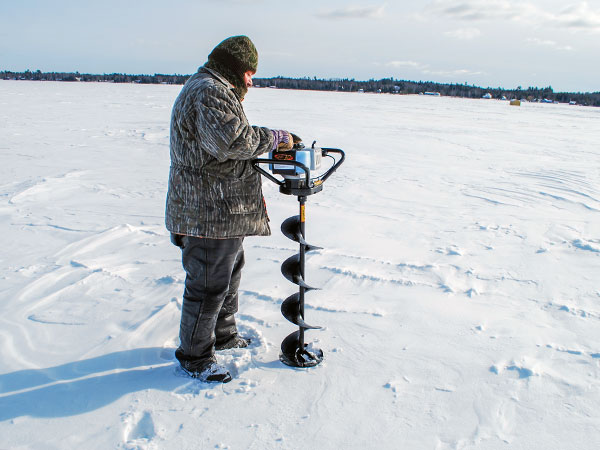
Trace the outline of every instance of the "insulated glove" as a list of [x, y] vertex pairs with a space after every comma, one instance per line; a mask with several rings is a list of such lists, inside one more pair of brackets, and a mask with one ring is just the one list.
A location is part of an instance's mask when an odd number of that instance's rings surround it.
[[294, 144], [292, 135], [288, 131], [282, 130], [271, 130], [273, 135], [274, 139], [272, 150], [273, 151], [289, 150], [292, 149]]

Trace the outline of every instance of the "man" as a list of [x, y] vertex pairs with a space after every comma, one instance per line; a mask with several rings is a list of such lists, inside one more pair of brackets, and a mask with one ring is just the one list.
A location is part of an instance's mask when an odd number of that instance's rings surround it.
[[172, 241], [182, 249], [182, 261], [186, 274], [180, 329], [180, 345], [175, 354], [184, 370], [193, 377], [212, 382], [227, 382], [231, 380], [229, 372], [215, 360], [215, 350], [246, 347], [250, 341], [238, 335], [234, 316], [238, 307], [238, 288], [244, 263], [243, 240], [245, 236], [266, 236], [270, 234], [260, 175], [252, 168], [251, 160], [268, 151], [292, 148], [294, 138], [286, 131], [250, 126], [241, 105], [257, 69], [258, 52], [247, 36], [233, 36], [218, 44], [209, 55], [207, 63], [186, 82], [173, 107], [170, 134], [170, 150], [171, 164], [166, 205], [166, 227], [171, 233]]

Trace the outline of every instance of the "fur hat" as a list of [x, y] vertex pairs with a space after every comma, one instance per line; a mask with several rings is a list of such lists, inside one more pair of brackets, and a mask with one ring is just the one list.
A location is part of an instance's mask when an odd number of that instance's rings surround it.
[[244, 81], [244, 73], [248, 71], [256, 72], [258, 64], [258, 53], [252, 41], [246, 36], [233, 36], [224, 40], [216, 46], [208, 56], [208, 60], [205, 66], [218, 72], [224, 77], [233, 85], [238, 95], [242, 100], [247, 92], [247, 88]]

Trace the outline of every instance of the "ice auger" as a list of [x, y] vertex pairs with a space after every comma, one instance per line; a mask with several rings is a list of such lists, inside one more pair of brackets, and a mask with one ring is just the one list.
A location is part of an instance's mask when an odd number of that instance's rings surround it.
[[[300, 328], [286, 337], [281, 344], [280, 360], [287, 365], [295, 367], [310, 367], [318, 365], [323, 359], [323, 350], [310, 348], [306, 343], [304, 334], [306, 329], [319, 329], [319, 326], [311, 326], [305, 322], [305, 293], [316, 288], [309, 286], [305, 280], [305, 253], [321, 248], [307, 243], [305, 239], [305, 205], [308, 196], [320, 192], [323, 188], [323, 184], [329, 177], [344, 161], [345, 155], [341, 149], [315, 147], [316, 140], [308, 150], [302, 143], [295, 144], [293, 150], [269, 153], [269, 158], [257, 159], [253, 161], [254, 168], [270, 180], [276, 183], [283, 194], [297, 196], [299, 203], [299, 215], [290, 217], [282, 223], [281, 230], [284, 235], [299, 244], [299, 253], [290, 257], [283, 262], [281, 270], [284, 277], [299, 287], [299, 291], [286, 298], [281, 305], [281, 312], [286, 319]], [[311, 170], [316, 171], [320, 169], [322, 157], [331, 157], [335, 163], [324, 173], [314, 178], [310, 176]], [[283, 180], [277, 178], [262, 168], [259, 164], [269, 164], [269, 170], [274, 174], [281, 175]], [[336, 160], [331, 154], [339, 154], [340, 158]]]

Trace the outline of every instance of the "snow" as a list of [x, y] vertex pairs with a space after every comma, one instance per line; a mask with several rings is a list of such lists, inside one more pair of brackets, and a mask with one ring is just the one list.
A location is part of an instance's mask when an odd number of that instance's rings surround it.
[[422, 96], [401, 96], [251, 89], [244, 104], [251, 123], [294, 131], [308, 142], [345, 149], [348, 159], [307, 204], [307, 241], [324, 249], [307, 254], [307, 282], [322, 289], [306, 294], [306, 321], [325, 328], [306, 331], [306, 339], [325, 353], [324, 363], [312, 369], [286, 367], [278, 360], [279, 344], [295, 328], [280, 315], [280, 303], [296, 289], [280, 274], [280, 264], [297, 250], [297, 244], [281, 235], [278, 224], [298, 211], [297, 198], [279, 194], [275, 184], [263, 182], [274, 235], [267, 238], [247, 238], [238, 324], [242, 333], [252, 338], [251, 348], [223, 351], [219, 357], [235, 378], [226, 385], [204, 384], [186, 377], [174, 362], [184, 276], [178, 249], [170, 243], [162, 221], [169, 163], [168, 142], [170, 108], [181, 86], [1, 81], [0, 86], [0, 246], [0, 447], [20, 449], [199, 449], [397, 448], [418, 449], [594, 449], [600, 446], [600, 220], [600, 109], [528, 102], [515, 109], [506, 102]]

